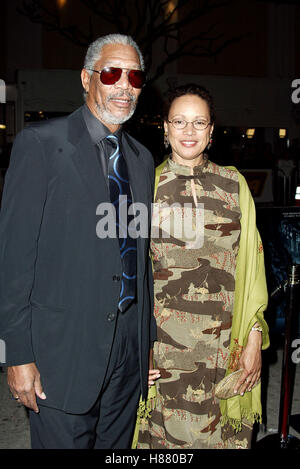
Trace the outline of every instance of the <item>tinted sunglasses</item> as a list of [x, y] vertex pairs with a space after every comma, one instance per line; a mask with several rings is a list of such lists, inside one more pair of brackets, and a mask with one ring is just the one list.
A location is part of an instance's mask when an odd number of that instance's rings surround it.
[[145, 82], [145, 73], [141, 70], [135, 69], [131, 69], [112, 67], [106, 67], [101, 70], [97, 70], [89, 69], [94, 72], [99, 73], [101, 82], [105, 85], [112, 85], [119, 81], [121, 77], [123, 70], [127, 71], [127, 74], [129, 82], [133, 87], [138, 89], [142, 88]]

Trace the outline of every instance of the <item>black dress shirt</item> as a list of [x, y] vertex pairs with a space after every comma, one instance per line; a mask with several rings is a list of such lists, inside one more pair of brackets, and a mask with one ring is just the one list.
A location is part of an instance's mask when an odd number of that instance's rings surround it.
[[112, 144], [105, 138], [109, 135], [116, 135], [120, 143], [121, 142], [122, 136], [122, 128], [118, 129], [114, 134], [96, 117], [92, 113], [86, 104], [82, 108], [83, 117], [90, 135], [92, 141], [98, 148], [98, 153], [99, 162], [103, 171], [103, 173], [108, 185], [108, 160], [112, 150]]

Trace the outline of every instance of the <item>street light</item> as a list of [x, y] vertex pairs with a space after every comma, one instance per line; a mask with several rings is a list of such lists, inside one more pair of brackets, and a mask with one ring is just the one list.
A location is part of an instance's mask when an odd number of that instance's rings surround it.
[[58, 8], [62, 9], [66, 5], [67, 1], [68, 0], [57, 0], [57, 4]]

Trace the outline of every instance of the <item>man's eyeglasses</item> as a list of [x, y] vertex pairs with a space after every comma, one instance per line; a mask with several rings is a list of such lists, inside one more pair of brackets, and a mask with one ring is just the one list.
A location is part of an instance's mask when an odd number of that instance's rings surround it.
[[94, 72], [99, 73], [101, 82], [105, 85], [112, 85], [119, 81], [121, 77], [123, 71], [127, 71], [127, 74], [129, 82], [133, 87], [138, 89], [142, 88], [145, 82], [145, 73], [141, 70], [135, 69], [131, 69], [112, 67], [106, 67], [101, 70], [88, 69]]
[[211, 122], [208, 122], [205, 120], [198, 119], [194, 121], [187, 121], [183, 119], [175, 118], [176, 119], [168, 120], [169, 124], [170, 122], [174, 128], [179, 130], [183, 129], [190, 123], [192, 123], [193, 127], [197, 130], [205, 130], [210, 124], [211, 126]]

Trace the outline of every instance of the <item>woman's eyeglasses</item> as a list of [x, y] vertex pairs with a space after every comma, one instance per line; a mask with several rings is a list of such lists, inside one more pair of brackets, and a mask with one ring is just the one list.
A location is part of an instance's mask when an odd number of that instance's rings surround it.
[[145, 82], [145, 75], [142, 70], [113, 67], [106, 67], [101, 70], [87, 69], [94, 72], [99, 73], [101, 82], [105, 85], [112, 85], [119, 81], [121, 77], [123, 71], [127, 71], [127, 74], [129, 82], [133, 87], [138, 89], [142, 88]]
[[211, 126], [211, 122], [208, 122], [205, 120], [198, 119], [194, 121], [187, 121], [183, 119], [174, 118], [176, 119], [168, 120], [169, 124], [170, 122], [174, 128], [179, 130], [184, 129], [190, 122], [196, 130], [205, 130], [210, 124]]

